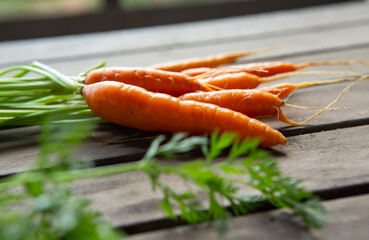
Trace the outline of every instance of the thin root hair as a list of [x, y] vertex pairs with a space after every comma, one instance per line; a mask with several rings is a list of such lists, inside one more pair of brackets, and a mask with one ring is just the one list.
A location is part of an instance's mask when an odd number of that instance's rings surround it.
[[[351, 83], [345, 88], [341, 91], [339, 95], [330, 103], [326, 106], [320, 109], [320, 110], [304, 121], [300, 122], [296, 122], [289, 119], [283, 114], [280, 115], [280, 120], [291, 125], [295, 126], [299, 126], [304, 125], [309, 122], [316, 117], [320, 115], [327, 110], [330, 110], [330, 107], [339, 101], [345, 92], [351, 88], [354, 85], [360, 81], [369, 78], [369, 75], [365, 75], [367, 76], [363, 76], [360, 78]], [[363, 112], [359, 114], [362, 114], [367, 112]], [[351, 108], [346, 108], [349, 109]]]

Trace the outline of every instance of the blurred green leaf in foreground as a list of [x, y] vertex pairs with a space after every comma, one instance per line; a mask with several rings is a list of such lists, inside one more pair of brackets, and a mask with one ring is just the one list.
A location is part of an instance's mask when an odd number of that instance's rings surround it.
[[[210, 144], [206, 136], [188, 137], [184, 134], [175, 134], [165, 143], [165, 136], [158, 136], [152, 143], [146, 154], [140, 161], [101, 167], [92, 167], [85, 163], [74, 159], [74, 152], [92, 130], [92, 125], [84, 124], [49, 125], [45, 124], [41, 135], [40, 152], [31, 169], [2, 179], [0, 185], [0, 239], [42, 239], [118, 239], [122, 237], [98, 212], [89, 208], [89, 200], [73, 194], [70, 188], [70, 183], [78, 179], [93, 178], [135, 171], [142, 171], [149, 177], [154, 191], [159, 190], [164, 194], [160, 207], [172, 220], [182, 219], [192, 224], [211, 220], [221, 233], [226, 231], [226, 220], [233, 215], [245, 214], [260, 209], [266, 201], [278, 208], [287, 208], [302, 217], [308, 227], [319, 228], [326, 220], [326, 213], [320, 201], [307, 191], [299, 186], [300, 181], [283, 175], [278, 169], [275, 161], [264, 151], [258, 148], [258, 140], [238, 141], [234, 135], [226, 133], [221, 135], [214, 133], [210, 138]], [[203, 150], [205, 158], [179, 164], [169, 164], [155, 159], [159, 157], [174, 157], [179, 153], [187, 152], [199, 147]], [[159, 177], [163, 175], [174, 175], [181, 178], [187, 184], [193, 186], [184, 192], [178, 192]], [[254, 188], [261, 194], [251, 196], [242, 194], [239, 190], [242, 185]], [[229, 152], [225, 160], [218, 161], [224, 150]]]

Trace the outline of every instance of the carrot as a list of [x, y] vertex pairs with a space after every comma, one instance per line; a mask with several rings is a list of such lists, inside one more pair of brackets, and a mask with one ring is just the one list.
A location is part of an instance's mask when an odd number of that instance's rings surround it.
[[[248, 73], [251, 73], [256, 75], [260, 77], [264, 77], [271, 76], [281, 73], [290, 72], [295, 71], [301, 68], [303, 68], [299, 65], [295, 65], [289, 62], [262, 62], [258, 63], [252, 63], [241, 65], [236, 66], [236, 67], [245, 68]], [[266, 71], [257, 71], [252, 69], [261, 69]]]
[[[295, 71], [301, 68], [303, 68], [303, 66], [297, 65], [287, 62], [261, 62], [259, 63], [253, 63], [238, 65], [231, 66], [230, 68], [238, 69], [241, 70], [241, 69], [245, 72], [250, 73], [256, 75], [260, 77], [272, 76], [281, 73], [290, 72]], [[215, 68], [207, 67], [198, 67], [200, 68], [195, 68], [187, 69], [181, 72], [182, 73], [188, 76], [196, 76], [216, 70]]]
[[[241, 65], [237, 67], [245, 68], [247, 72], [257, 75], [260, 77], [264, 77], [273, 76], [277, 74], [296, 71], [302, 69], [309, 67], [316, 66], [324, 66], [330, 65], [328, 66], [339, 65], [351, 65], [359, 63], [365, 65], [369, 65], [369, 62], [362, 60], [351, 60], [349, 61], [319, 61], [303, 63], [299, 64], [295, 64], [288, 62], [270, 62], [252, 63]], [[264, 70], [266, 71], [259, 71]]]
[[289, 105], [282, 101], [277, 95], [261, 90], [255, 89], [243, 90], [231, 89], [229, 90], [224, 90], [213, 92], [207, 92], [189, 93], [179, 97], [180, 100], [192, 100], [207, 103], [214, 104], [218, 106], [236, 111], [246, 115], [251, 118], [266, 117], [272, 117], [285, 123], [295, 126], [299, 126], [300, 124], [289, 119], [285, 115], [280, 108], [285, 105], [292, 107], [299, 107], [301, 106]]
[[[262, 77], [275, 76], [273, 75], [284, 73], [296, 71], [302, 69], [313, 66], [331, 65], [344, 65], [363, 64], [369, 66], [369, 62], [362, 60], [352, 60], [348, 61], [316, 61], [305, 63], [299, 64], [295, 64], [288, 62], [278, 62], [280, 61], [272, 62], [265, 62], [251, 63], [239, 65], [235, 65], [230, 68], [243, 70], [243, 71]], [[182, 72], [189, 76], [195, 76], [206, 73], [216, 69], [212, 68], [192, 68]]]
[[288, 62], [267, 62], [253, 63], [238, 65], [232, 67], [237, 68], [244, 69], [246, 72], [254, 74], [261, 77], [273, 76], [277, 74], [291, 72], [313, 66], [317, 66], [330, 65], [330, 66], [337, 65], [346, 65], [361, 64], [369, 66], [369, 62], [362, 60], [350, 60], [348, 61], [316, 61], [299, 64], [295, 64]]
[[236, 73], [227, 73], [212, 77], [204, 78], [200, 77], [204, 75], [200, 75], [195, 78], [198, 78], [200, 83], [210, 84], [214, 86], [218, 87], [222, 89], [250, 89], [255, 88], [263, 82], [263, 80], [259, 77], [255, 75], [245, 72], [238, 72]]
[[[283, 101], [275, 94], [259, 89], [250, 89], [246, 90], [242, 89], [235, 89], [223, 90], [212, 92], [205, 92], [189, 93], [179, 97], [179, 99], [184, 101], [191, 100], [207, 103], [215, 104], [215, 105], [233, 110], [244, 114], [250, 117], [264, 117], [271, 116], [285, 123], [295, 126], [304, 125], [323, 112], [327, 110], [336, 110], [331, 108], [330, 108], [342, 95], [349, 88], [358, 81], [368, 78], [368, 76], [362, 76], [343, 90], [340, 94], [339, 97], [327, 106], [323, 108], [319, 108], [320, 112], [316, 113], [306, 120], [302, 122], [296, 122], [287, 118], [280, 108], [283, 106], [293, 107], [305, 109], [319, 109], [314, 107], [306, 107], [288, 104]], [[301, 87], [309, 86], [310, 83], [304, 83], [300, 84], [284, 84], [285, 86], [289, 86], [294, 89]], [[340, 82], [348, 79], [336, 79], [338, 80], [325, 81], [328, 82]], [[355, 109], [343, 107], [338, 109], [346, 109], [355, 110]], [[321, 82], [317, 82], [314, 84], [325, 84]]]
[[195, 79], [191, 78], [179, 73], [165, 71], [152, 69], [140, 68], [118, 67], [113, 68], [102, 68], [94, 70], [87, 74], [85, 81], [87, 85], [102, 81], [116, 81], [141, 87], [153, 92], [159, 92], [168, 94], [174, 96], [179, 96], [189, 92], [200, 91], [212, 91], [213, 89], [205, 83], [201, 83]]
[[180, 73], [190, 77], [194, 77], [205, 73], [209, 72], [215, 68], [205, 67], [200, 67], [198, 68], [192, 68], [181, 71]]
[[207, 103], [214, 104], [218, 106], [236, 111], [246, 115], [251, 118], [266, 117], [272, 117], [285, 123], [290, 125], [297, 126], [302, 125], [299, 123], [291, 120], [287, 118], [280, 108], [283, 106], [287, 106], [307, 109], [311, 108], [287, 104], [276, 95], [262, 90], [254, 89], [242, 90], [231, 89], [227, 90], [223, 90], [214, 92], [205, 92], [189, 93], [179, 97], [180, 100], [186, 101], [190, 100]]
[[260, 145], [264, 147], [269, 147], [280, 144], [287, 144], [286, 138], [279, 132], [268, 125], [237, 112], [211, 104], [197, 102], [195, 101], [182, 101], [177, 98], [164, 94], [150, 92], [140, 87], [125, 84], [118, 82], [107, 81], [85, 86], [82, 92], [87, 104], [95, 114], [108, 121], [121, 125], [152, 132], [186, 132], [190, 134], [209, 134], [217, 129], [221, 132], [231, 132], [235, 133], [242, 138], [260, 138]]
[[263, 90], [255, 89], [242, 90], [238, 89], [232, 89], [230, 90], [223, 90], [212, 92], [202, 92], [190, 93], [183, 95], [178, 98], [181, 100], [190, 100], [214, 104], [226, 108], [231, 109], [244, 114], [248, 116], [253, 118], [271, 116], [278, 118], [280, 111], [280, 107], [285, 103], [276, 95]]
[[239, 58], [251, 55], [265, 51], [265, 50], [246, 51], [230, 53], [221, 54], [198, 58], [194, 58], [177, 61], [167, 63], [157, 64], [148, 67], [151, 68], [168, 71], [179, 72], [187, 69], [203, 67], [208, 67], [213, 68], [222, 65], [232, 63], [239, 59]]
[[300, 72], [284, 73], [269, 77], [260, 77], [256, 75], [246, 72], [233, 69], [227, 70], [220, 70], [199, 75], [193, 78], [206, 85], [223, 89], [251, 89], [255, 88], [261, 84], [267, 82], [275, 81], [284, 78], [292, 76], [306, 76], [310, 75], [333, 74], [344, 74], [357, 76], [361, 76], [363, 75], [354, 72], [344, 71], [339, 71], [335, 72], [329, 71], [320, 71]]

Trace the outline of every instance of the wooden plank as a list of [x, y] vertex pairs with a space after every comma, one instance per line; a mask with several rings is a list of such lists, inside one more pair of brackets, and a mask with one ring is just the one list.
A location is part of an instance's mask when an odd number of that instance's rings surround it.
[[[323, 195], [335, 194], [342, 189], [346, 189], [345, 196], [359, 187], [369, 188], [369, 165], [367, 161], [369, 154], [368, 123], [364, 126], [288, 137], [288, 145], [275, 147], [271, 151], [277, 158], [283, 172], [294, 177], [306, 179], [304, 185], [310, 189]], [[175, 50], [159, 48], [147, 53], [141, 50], [132, 52], [125, 57], [107, 52], [107, 59], [110, 65], [121, 63], [129, 65], [145, 65], [170, 59], [204, 55], [217, 51], [232, 51], [249, 47], [256, 48], [284, 43], [289, 48], [265, 55], [271, 59], [283, 59], [299, 62], [314, 60], [363, 58], [369, 60], [367, 24], [349, 28], [335, 29], [324, 31], [314, 31], [298, 34], [299, 30], [285, 37], [280, 35], [263, 38], [242, 37], [221, 43], [219, 39], [207, 46], [190, 42], [185, 46]], [[94, 207], [103, 212], [104, 216], [116, 226], [124, 228], [166, 219], [157, 208], [161, 198], [160, 193], [152, 193], [149, 182], [143, 174], [134, 172], [110, 177], [80, 181], [73, 186], [74, 191], [91, 199]], [[120, 127], [108, 127], [95, 132], [92, 139], [79, 151], [77, 156], [101, 165], [136, 160], [143, 154], [148, 146], [133, 140], [136, 130]], [[30, 130], [25, 138], [19, 136], [25, 133], [17, 133], [13, 130], [8, 130], [0, 141], [0, 174], [8, 174], [23, 170], [37, 154], [37, 131]], [[334, 98], [339, 91], [345, 87], [348, 83], [301, 90], [289, 98], [288, 102], [294, 104], [316, 106], [324, 105]], [[68, 74], [74, 74], [101, 58], [97, 55], [88, 60], [67, 54], [65, 59], [51, 59], [48, 63], [55, 62], [51, 65]], [[366, 110], [369, 105], [367, 100], [368, 82], [361, 82], [346, 94], [338, 106], [352, 106], [360, 110]], [[353, 120], [363, 118], [350, 112], [335, 111], [326, 113], [310, 124], [314, 126], [322, 126], [324, 122], [333, 124], [338, 121]], [[334, 231], [349, 229], [352, 225], [338, 225], [327, 232], [315, 233], [314, 238], [329, 238]], [[293, 120], [304, 120], [311, 112], [296, 112], [291, 109], [286, 112]], [[175, 178], [168, 176], [163, 179], [180, 191], [187, 187]], [[294, 231], [289, 226], [283, 229], [293, 232], [292, 237], [306, 237], [310, 233]], [[286, 223], [290, 223], [289, 218], [282, 218], [281, 223], [271, 226], [271, 231]], [[366, 67], [354, 66], [346, 69], [368, 72]], [[144, 137], [148, 143], [155, 134], [144, 134], [137, 137]], [[280, 127], [284, 125], [272, 120], [267, 120], [273, 127]], [[311, 80], [316, 78], [294, 78], [295, 82]], [[368, 207], [358, 203], [357, 213]], [[357, 219], [343, 210], [338, 210], [351, 218]], [[241, 229], [249, 223], [243, 223], [235, 227]], [[257, 229], [266, 219], [262, 218]], [[345, 224], [343, 218], [337, 222]], [[252, 59], [263, 59], [257, 56]], [[249, 193], [245, 188], [242, 192]], [[360, 227], [358, 236], [362, 233]], [[342, 47], [343, 51], [336, 51]], [[331, 69], [344, 69], [332, 67]]]
[[[257, 60], [280, 59], [288, 57], [292, 55], [292, 57], [305, 56], [303, 61], [315, 60], [315, 55], [320, 55], [320, 59], [352, 59], [353, 57], [368, 60], [368, 55], [362, 51], [369, 47], [369, 37], [366, 33], [369, 29], [369, 24], [364, 26], [353, 26], [348, 29], [341, 29], [329, 30], [319, 33], [315, 32], [291, 36], [271, 36], [262, 40], [241, 38], [236, 41], [215, 43], [204, 46], [189, 45], [185, 47], [174, 49], [169, 48], [165, 49], [158, 49], [154, 51], [132, 52], [124, 55], [98, 56], [92, 56], [88, 58], [78, 59], [61, 59], [56, 62], [50, 60], [44, 62], [56, 68], [60, 71], [66, 74], [76, 74], [88, 67], [98, 62], [103, 60], [107, 61], [108, 66], [147, 66], [156, 63], [164, 62], [175, 58], [179, 59], [206, 55], [224, 52], [230, 52], [251, 49], [259, 49], [269, 47], [277, 47], [276, 49], [267, 52], [261, 55], [256, 55], [245, 59], [249, 61]], [[355, 38], [350, 37], [355, 35]], [[310, 56], [306, 57], [307, 53]]]
[[[157, 135], [138, 131], [134, 129], [119, 126], [109, 125], [109, 127], [95, 131], [92, 136], [77, 153], [77, 157], [86, 161], [91, 161], [98, 165], [105, 165], [137, 160], [142, 157], [153, 137]], [[4, 175], [9, 174], [27, 169], [32, 161], [36, 158], [38, 151], [38, 139], [37, 135], [23, 136], [25, 130], [21, 129], [15, 137], [11, 138], [7, 137], [0, 141], [0, 175]], [[288, 134], [288, 145], [283, 147], [277, 146], [272, 149], [287, 149], [291, 144], [294, 148], [292, 135], [307, 133], [324, 130], [330, 126], [315, 129], [311, 128], [325, 124], [331, 124], [333, 128], [349, 127], [345, 124], [338, 126], [334, 124], [347, 120], [360, 119], [362, 116], [346, 110], [339, 110], [326, 112], [311, 122], [309, 125], [301, 127], [293, 127], [281, 130]], [[332, 99], [333, 94], [323, 98], [325, 92], [330, 91], [337, 93], [342, 89], [342, 85], [337, 85], [314, 89], [306, 89], [297, 93], [287, 101], [292, 104], [307, 105], [306, 99], [309, 99], [309, 106], [323, 106]], [[366, 96], [368, 89], [368, 83], [365, 85], [359, 85], [353, 88], [353, 90], [343, 97], [342, 101], [336, 106], [351, 106], [355, 107], [359, 110], [366, 110], [368, 103]], [[296, 110], [288, 108], [284, 110], [291, 119], [299, 121], [304, 120], [312, 114], [311, 111]], [[261, 119], [274, 127], [286, 127], [285, 124], [273, 119]], [[6, 136], [16, 130], [0, 131], [1, 136]], [[359, 139], [362, 134], [358, 132], [359, 136], [352, 136]]]
[[[338, 95], [349, 83], [348, 82], [338, 84], [314, 87], [303, 89], [298, 89], [287, 101], [287, 103], [303, 106], [321, 107], [325, 106], [337, 97]], [[313, 61], [362, 59], [369, 61], [369, 47], [353, 50], [320, 54], [316, 54], [305, 57], [285, 58], [279, 59], [290, 61], [297, 63]], [[358, 83], [345, 93], [342, 98], [334, 107], [353, 107], [360, 111], [367, 111], [369, 103], [366, 97], [369, 86], [369, 81], [363, 81]], [[359, 115], [351, 111], [344, 110], [338, 111], [328, 111], [319, 117], [313, 120], [310, 124], [314, 124], [329, 123], [351, 119], [358, 119], [364, 117], [368, 117], [368, 114], [364, 115]], [[261, 85], [262, 86], [267, 86], [284, 82], [290, 82], [294, 83], [312, 81], [325, 80], [335, 78], [332, 76], [323, 76], [297, 77], [289, 78]], [[368, 73], [368, 67], [360, 65], [345, 67], [341, 66], [333, 67], [318, 67], [306, 69], [306, 71], [317, 70], [346, 71], [353, 71], [363, 73]], [[282, 108], [289, 117], [296, 121], [301, 121], [306, 119], [315, 111], [305, 110], [300, 110], [293, 108]], [[76, 62], [72, 65], [69, 63], [50, 64], [62, 72], [73, 74], [79, 72], [75, 69], [82, 64], [86, 64], [87, 60], [82, 62]], [[135, 57], [130, 58], [131, 62], [139, 61], [140, 56], [144, 59], [160, 59], [159, 53], [157, 56], [139, 55]], [[273, 120], [264, 120], [269, 124], [276, 128], [284, 127], [286, 124]], [[129, 59], [109, 58], [110, 66], [114, 66], [115, 63], [128, 61]], [[228, 45], [228, 47], [238, 47]], [[342, 76], [338, 75], [336, 78]], [[293, 49], [299, 49], [297, 47]]]
[[[276, 147], [272, 153], [276, 156], [280, 168], [285, 174], [298, 178], [305, 179], [304, 186], [313, 191], [319, 192], [330, 191], [332, 195], [339, 194], [334, 192], [347, 187], [355, 190], [355, 185], [362, 185], [364, 190], [369, 188], [369, 165], [367, 160], [369, 156], [369, 130], [368, 126], [357, 127], [290, 137], [288, 145]], [[135, 224], [159, 220], [163, 218], [162, 214], [157, 208], [161, 198], [161, 193], [152, 193], [148, 179], [141, 173], [134, 172], [130, 173], [97, 179], [79, 181], [74, 188], [76, 192], [83, 195], [92, 200], [92, 206], [103, 212], [104, 216], [116, 226], [125, 227]], [[164, 181], [173, 186], [178, 191], [184, 190], [188, 187], [176, 178], [171, 176], [165, 176]], [[241, 193], [250, 193], [250, 189], [243, 189]], [[343, 137], [345, 136], [357, 136], [355, 137]], [[177, 162], [174, 159], [169, 161]]]
[[351, 0], [311, 0], [299, 1], [279, 0], [277, 4], [274, 0], [254, 0], [250, 1], [224, 1], [182, 4], [167, 4], [170, 6], [150, 7], [142, 9], [126, 10], [119, 7], [110, 7], [107, 4], [108, 11], [67, 16], [57, 17], [51, 16], [47, 18], [39, 19], [28, 19], [4, 20], [0, 22], [0, 27], [3, 31], [3, 35], [0, 36], [0, 40], [9, 40], [25, 38], [30, 38], [71, 34], [86, 33], [91, 32], [112, 30], [128, 28], [134, 28], [193, 21], [205, 20], [224, 17], [235, 16], [256, 13], [279, 10], [326, 4], [349, 1]]
[[[272, 153], [276, 155], [284, 172], [293, 176], [307, 179], [304, 184], [310, 189], [316, 191], [327, 192], [359, 185], [369, 186], [368, 145], [368, 126], [363, 126], [320, 133], [307, 134], [288, 138], [289, 145], [273, 148]], [[277, 43], [283, 43], [290, 48], [271, 53], [266, 56], [302, 62], [311, 60], [364, 58], [368, 60], [368, 47], [364, 46], [369, 42], [366, 33], [369, 28], [365, 25], [326, 31], [312, 31], [305, 34], [296, 34], [300, 31], [294, 31], [294, 34], [284, 37], [280, 35], [268, 37], [264, 39], [248, 37], [235, 38], [231, 41], [222, 43], [218, 40], [208, 46], [189, 42], [187, 46], [175, 50], [159, 48], [145, 54], [142, 50], [134, 51], [126, 56], [115, 55], [107, 51], [109, 64], [146, 65], [171, 59], [196, 56], [222, 51], [233, 51], [250, 47], [255, 48], [271, 46]], [[95, 208], [103, 211], [105, 217], [117, 226], [129, 226], [164, 218], [156, 208], [161, 198], [160, 194], [152, 194], [149, 183], [144, 175], [137, 173], [129, 173], [106, 178], [80, 181], [74, 187], [75, 191], [91, 199]], [[147, 146], [138, 146], [137, 142], [126, 142], [119, 144], [107, 144], [111, 140], [115, 141], [135, 134], [135, 130], [118, 127], [103, 130], [87, 143], [78, 156], [86, 157], [88, 161], [95, 161], [101, 164], [108, 164], [138, 159], [143, 153]], [[0, 174], [7, 174], [23, 170], [37, 154], [37, 136], [30, 134], [29, 138], [21, 139], [16, 137], [0, 143]], [[333, 86], [302, 90], [297, 94], [293, 95], [288, 101], [295, 104], [316, 106], [320, 103], [324, 105], [338, 93], [347, 83]], [[74, 74], [100, 59], [99, 53], [90, 59], [82, 59], [90, 53], [80, 58], [70, 54], [66, 48], [66, 58], [47, 61], [64, 73]], [[342, 99], [341, 106], [353, 106], [361, 110], [367, 110], [368, 102], [366, 101], [368, 88], [367, 82], [362, 82], [345, 95], [346, 99]], [[348, 112], [328, 112], [311, 124], [318, 126], [327, 123], [356, 119], [361, 117]], [[286, 112], [293, 120], [302, 120], [310, 114], [306, 112], [302, 113]], [[165, 179], [179, 190], [186, 188], [183, 184], [175, 179], [169, 177]], [[355, 66], [351, 69], [367, 72], [365, 68]], [[275, 121], [268, 121], [275, 127], [280, 127], [279, 123]], [[326, 50], [343, 48], [347, 50], [330, 52]], [[22, 54], [33, 58], [32, 52], [26, 51]], [[294, 81], [305, 81], [312, 78], [299, 78]], [[318, 54], [319, 49], [325, 54]], [[154, 135], [147, 135], [149, 140]], [[261, 34], [258, 36], [269, 36]], [[304, 55], [309, 52], [313, 54]]]
[[[71, 59], [72, 58], [87, 59], [92, 57], [105, 58], [106, 56], [125, 55], [135, 52], [148, 52], [157, 49], [166, 49], [181, 48], [188, 45], [206, 46], [218, 42], [233, 41], [239, 39], [253, 39], [259, 41], [271, 36], [287, 36], [294, 35], [309, 31], [320, 32], [334, 28], [348, 28], [353, 25], [367, 24], [368, 20], [367, 13], [369, 6], [360, 2], [353, 2], [314, 8], [309, 8], [291, 11], [286, 11], [242, 17], [237, 17], [225, 19], [148, 28], [117, 31], [40, 39], [6, 42], [0, 43], [0, 62], [1, 66], [18, 63], [27, 63], [33, 60], [43, 60], [59, 58]], [[165, 61], [181, 58], [183, 56], [167, 55]], [[220, 53], [213, 50], [207, 54]], [[249, 46], [241, 49], [253, 49]]]
[[[310, 231], [303, 226], [299, 221], [282, 211], [274, 211], [235, 218], [230, 221], [228, 233], [220, 238], [225, 239], [288, 239], [328, 239], [340, 240], [353, 238], [358, 239], [368, 239], [368, 233], [367, 224], [369, 221], [369, 194], [360, 196], [334, 200], [325, 202], [324, 204], [329, 212], [331, 220], [322, 229]], [[148, 239], [152, 240], [159, 239], [220, 239], [214, 228], [206, 224], [200, 224], [195, 226], [186, 226], [165, 230], [131, 236], [133, 240], [143, 240]]]
[[[91, 135], [88, 140], [83, 145], [75, 154], [76, 160], [91, 161], [95, 166], [99, 166], [119, 163], [133, 161], [140, 159], [146, 151], [150, 143], [157, 134], [139, 132], [135, 129], [117, 126], [113, 126], [110, 124], [102, 124]], [[31, 163], [36, 159], [39, 151], [38, 144], [39, 127], [30, 127], [0, 131], [0, 176], [8, 175], [16, 172], [23, 171], [31, 167]]]
[[[109, 129], [102, 129], [95, 134], [100, 137], [89, 140], [81, 151], [80, 157], [89, 161], [93, 161], [99, 165], [126, 161], [119, 157], [121, 156], [131, 160], [136, 159], [143, 154], [147, 145], [141, 146], [137, 146], [137, 141], [130, 141], [112, 145], [106, 144], [106, 142], [111, 142], [112, 139], [116, 140], [126, 138], [137, 133], [132, 129], [117, 126]], [[0, 143], [0, 148], [4, 150], [0, 152], [0, 174], [2, 175], [17, 172], [26, 169], [31, 161], [37, 156], [37, 139], [27, 136], [21, 141], [17, 138], [14, 140], [3, 138], [7, 140]], [[324, 106], [334, 99], [342, 89], [350, 83], [337, 84], [297, 90], [287, 101], [288, 103], [306, 106]], [[354, 107], [359, 111], [364, 111], [368, 110], [369, 103], [366, 96], [369, 89], [369, 81], [364, 81], [355, 85], [351, 90], [344, 94], [341, 100], [334, 107], [345, 106]], [[364, 56], [369, 56], [369, 48], [329, 53], [323, 53], [306, 56], [291, 57], [285, 59], [298, 63], [314, 60], [345, 59], [355, 59]], [[331, 124], [348, 120], [355, 120], [368, 117], [368, 114], [363, 115], [359, 115], [353, 112], [345, 110], [339, 110], [326, 112], [311, 122], [311, 126], [317, 126], [323, 124]], [[292, 108], [282, 108], [288, 117], [296, 121], [302, 121], [309, 117], [313, 112], [305, 110], [299, 110]], [[51, 65], [64, 72], [72, 74], [77, 73], [77, 68], [81, 69], [83, 64], [87, 66], [86, 61], [72, 63], [66, 62]], [[330, 67], [312, 68], [315, 69], [348, 70], [352, 70], [360, 72], [368, 72], [366, 67], [356, 65], [348, 67]], [[281, 80], [277, 82], [299, 82], [323, 79], [314, 77], [302, 77], [285, 80]], [[261, 119], [276, 128], [286, 127], [285, 124], [273, 119]], [[303, 129], [299, 132], [309, 132], [309, 125], [305, 128], [288, 128], [289, 132], [295, 129]], [[152, 137], [156, 134], [147, 135], [145, 132], [137, 137]], [[13, 132], [12, 131], [3, 132], [3, 137]], [[23, 132], [19, 130], [17, 137], [22, 136]], [[124, 61], [128, 61], [127, 57]]]

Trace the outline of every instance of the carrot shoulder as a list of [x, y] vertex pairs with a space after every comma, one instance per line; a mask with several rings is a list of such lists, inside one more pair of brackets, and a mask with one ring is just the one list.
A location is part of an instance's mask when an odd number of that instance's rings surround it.
[[190, 134], [210, 134], [217, 129], [221, 132], [233, 132], [237, 134], [242, 138], [261, 138], [261, 146], [266, 147], [287, 143], [286, 138], [279, 132], [268, 125], [257, 120], [237, 112], [211, 104], [197, 102], [195, 101], [182, 101], [177, 98], [164, 94], [151, 92], [139, 87], [116, 82], [107, 81], [90, 85], [84, 87], [82, 93], [88, 105], [94, 113], [106, 120], [117, 124], [152, 132], [186, 132]]

